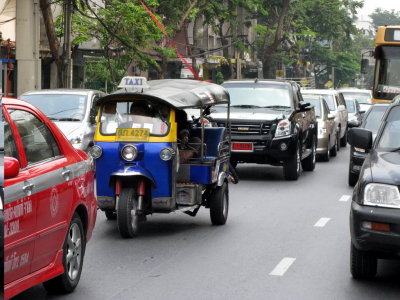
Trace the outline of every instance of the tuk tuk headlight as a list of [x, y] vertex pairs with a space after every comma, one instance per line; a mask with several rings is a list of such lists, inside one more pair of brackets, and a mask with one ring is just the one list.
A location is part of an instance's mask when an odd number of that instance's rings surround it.
[[94, 159], [98, 159], [102, 154], [102, 148], [100, 146], [96, 145], [95, 145], [90, 148], [89, 153], [92, 157]]
[[129, 145], [126, 145], [122, 148], [121, 153], [122, 158], [127, 161], [132, 161], [137, 157], [138, 151], [136, 146], [128, 144]]
[[164, 161], [168, 161], [172, 159], [176, 153], [175, 152], [172, 148], [168, 147], [164, 148], [160, 151], [160, 158]]

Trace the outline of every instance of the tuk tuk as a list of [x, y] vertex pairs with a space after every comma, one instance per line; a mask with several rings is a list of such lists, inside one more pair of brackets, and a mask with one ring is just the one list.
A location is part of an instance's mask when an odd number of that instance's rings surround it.
[[[90, 152], [96, 163], [97, 199], [99, 208], [104, 211], [108, 219], [117, 219], [118, 230], [123, 238], [131, 238], [137, 235], [140, 223], [146, 220], [147, 215], [155, 213], [168, 213], [179, 210], [191, 216], [195, 216], [201, 206], [209, 208], [212, 225], [225, 225], [228, 215], [229, 199], [228, 186], [230, 175], [229, 167], [230, 151], [230, 138], [229, 127], [206, 127], [205, 112], [209, 111], [211, 106], [225, 104], [227, 108], [227, 115], [229, 120], [229, 95], [223, 87], [215, 84], [192, 80], [174, 79], [147, 81], [141, 77], [124, 77], [117, 92], [101, 98], [98, 102], [97, 126], [94, 138], [94, 144]], [[184, 109], [199, 109], [199, 118], [189, 119]]]

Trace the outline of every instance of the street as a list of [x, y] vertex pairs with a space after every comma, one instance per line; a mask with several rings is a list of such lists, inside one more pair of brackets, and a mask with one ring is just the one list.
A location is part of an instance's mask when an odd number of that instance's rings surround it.
[[349, 210], [352, 190], [347, 184], [349, 146], [340, 150], [338, 155], [329, 162], [318, 162], [314, 172], [303, 172], [298, 181], [290, 182], [283, 180], [282, 168], [265, 165], [238, 164], [238, 172], [241, 180], [238, 185], [230, 185], [230, 208], [227, 224], [221, 227], [211, 226], [208, 210], [202, 208], [197, 217], [193, 218], [181, 213], [149, 216], [136, 239], [121, 239], [115, 221], [108, 221], [100, 210], [93, 236], [87, 247], [81, 280], [74, 293], [64, 296], [48, 296], [41, 284], [26, 291], [14, 299], [185, 299], [383, 299], [398, 299], [400, 294], [400, 261], [380, 261], [376, 279], [372, 281], [356, 281], [351, 278], [349, 267], [350, 236], [349, 231]]

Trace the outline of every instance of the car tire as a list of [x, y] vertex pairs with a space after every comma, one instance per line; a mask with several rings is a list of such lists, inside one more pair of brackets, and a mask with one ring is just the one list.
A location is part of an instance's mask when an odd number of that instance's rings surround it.
[[330, 154], [329, 149], [326, 153], [320, 154], [320, 159], [325, 162], [329, 162], [330, 158]]
[[336, 136], [335, 143], [334, 145], [329, 151], [330, 156], [335, 157], [337, 156], [337, 151], [338, 143], [337, 134]]
[[52, 294], [63, 294], [72, 292], [78, 284], [81, 275], [86, 244], [86, 237], [82, 222], [78, 214], [75, 213], [70, 223], [63, 247], [63, 255], [62, 260], [64, 268], [64, 273], [50, 280], [43, 283], [44, 286], [47, 291]]
[[300, 143], [298, 142], [296, 149], [296, 151], [289, 160], [285, 161], [283, 166], [284, 178], [287, 180], [297, 180], [300, 175], [301, 169], [301, 160]]
[[301, 162], [302, 168], [305, 171], [312, 171], [315, 169], [316, 161], [316, 153], [317, 139], [315, 135], [313, 135], [311, 147], [311, 154]]
[[347, 143], [347, 136], [348, 134], [347, 127], [344, 135], [340, 140], [340, 146], [342, 147], [346, 147]]
[[339, 127], [339, 131], [337, 133], [337, 143], [336, 148], [337, 146], [337, 152], [341, 151], [340, 150], [340, 134], [341, 130]]
[[136, 236], [138, 232], [139, 222], [139, 217], [136, 213], [137, 203], [137, 199], [135, 190], [131, 187], [122, 188], [121, 193], [118, 200], [117, 209], [117, 223], [120, 234], [123, 238], [132, 238]]
[[117, 218], [117, 216], [116, 211], [110, 210], [106, 210], [104, 211], [107, 219], [110, 220], [116, 220]]
[[229, 205], [229, 194], [228, 185], [225, 181], [222, 186], [215, 189], [212, 193], [210, 199], [210, 218], [213, 225], [224, 225], [227, 221]]
[[351, 254], [350, 261], [351, 273], [354, 279], [371, 279], [375, 277], [377, 270], [377, 258], [375, 254], [370, 252], [359, 250], [351, 243]]

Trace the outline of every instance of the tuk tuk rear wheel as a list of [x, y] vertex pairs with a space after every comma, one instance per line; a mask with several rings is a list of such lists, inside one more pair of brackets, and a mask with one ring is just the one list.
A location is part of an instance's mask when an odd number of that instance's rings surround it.
[[210, 202], [210, 215], [211, 221], [213, 225], [223, 225], [227, 222], [229, 203], [229, 196], [228, 185], [225, 181], [222, 186], [217, 188], [212, 192]]
[[117, 221], [118, 229], [120, 233], [123, 238], [131, 238], [137, 235], [139, 222], [139, 217], [136, 213], [137, 203], [137, 197], [134, 188], [130, 187], [128, 188], [122, 188], [121, 193], [119, 197], [117, 208]]

